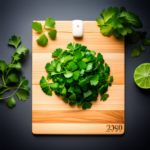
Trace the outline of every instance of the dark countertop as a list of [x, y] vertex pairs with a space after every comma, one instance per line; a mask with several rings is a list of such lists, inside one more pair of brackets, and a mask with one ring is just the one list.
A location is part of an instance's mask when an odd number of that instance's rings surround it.
[[[61, 149], [70, 150], [83, 149], [89, 150], [94, 149], [108, 150], [113, 149], [117, 150], [134, 149], [150, 150], [149, 140], [150, 130], [149, 131], [150, 121], [149, 119], [150, 115], [150, 90], [143, 90], [138, 88], [135, 84], [133, 78], [133, 74], [136, 67], [142, 63], [149, 62], [150, 64], [150, 47], [146, 47], [147, 51], [142, 53], [139, 58], [132, 58], [130, 55], [132, 49], [139, 44], [131, 44], [126, 41], [125, 50], [125, 71], [126, 69], [125, 76], [125, 134], [120, 136], [94, 135], [83, 136], [75, 135], [77, 136], [54, 135], [56, 136], [48, 135], [42, 135], [36, 136], [32, 134], [32, 90], [30, 97], [26, 102], [17, 100], [17, 103], [14, 109], [9, 109], [6, 105], [6, 101], [0, 101], [0, 149], [3, 150], [9, 149], [18, 150], [57, 150]], [[9, 47], [7, 44], [8, 39], [14, 34], [22, 38], [22, 44], [30, 49], [30, 53], [26, 57], [21, 74], [22, 75], [26, 76], [30, 83], [31, 88], [32, 76], [31, 72], [32, 54], [31, 52], [32, 48], [32, 33], [31, 24], [33, 20], [44, 20], [48, 17], [52, 17], [56, 20], [72, 20], [76, 19], [87, 20], [95, 20], [99, 15], [103, 8], [106, 8], [110, 6], [118, 6], [116, 7], [125, 6], [130, 11], [138, 15], [142, 21], [144, 26], [142, 30], [148, 32], [148, 37], [150, 37], [150, 20], [149, 16], [150, 12], [150, 6], [147, 0], [138, 1], [134, 0], [85, 0], [54, 0], [25, 0], [0, 0], [0, 60], [4, 60], [9, 64], [11, 60], [11, 56], [14, 52], [13, 47]]]

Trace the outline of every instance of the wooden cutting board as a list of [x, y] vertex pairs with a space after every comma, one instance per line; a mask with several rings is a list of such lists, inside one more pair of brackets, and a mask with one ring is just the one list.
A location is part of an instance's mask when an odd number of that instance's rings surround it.
[[[36, 39], [41, 35], [32, 29], [32, 130], [33, 134], [123, 134], [125, 130], [124, 128], [125, 108], [125, 81], [124, 77], [125, 71], [125, 67], [124, 38], [122, 37], [118, 39], [112, 36], [110, 37], [106, 37], [101, 34], [99, 28], [97, 25], [96, 21], [83, 21], [84, 29], [84, 34], [82, 39], [74, 39], [72, 35], [72, 21], [56, 21], [57, 37], [55, 40], [51, 40], [48, 36], [48, 43], [46, 47], [39, 46], [36, 42]], [[47, 76], [47, 72], [45, 71], [45, 67], [46, 63], [52, 61], [51, 53], [57, 48], [61, 48], [66, 49], [67, 44], [71, 42], [77, 42], [87, 46], [88, 49], [98, 52], [102, 53], [105, 61], [110, 66], [111, 70], [110, 75], [114, 75], [114, 80], [112, 86], [108, 90], [109, 97], [106, 102], [100, 101], [100, 95], [97, 101], [92, 102], [92, 108], [83, 111], [81, 107], [75, 106], [72, 107], [62, 101], [60, 96], [59, 97], [54, 94], [51, 96], [46, 95], [41, 89], [39, 83], [42, 76]], [[47, 35], [48, 31], [44, 29], [44, 33]], [[43, 26], [45, 21], [40, 21]]]

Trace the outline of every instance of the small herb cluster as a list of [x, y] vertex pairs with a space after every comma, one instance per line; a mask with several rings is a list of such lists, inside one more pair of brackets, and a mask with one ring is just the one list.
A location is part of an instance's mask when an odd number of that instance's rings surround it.
[[[24, 46], [21, 46], [19, 49], [18, 47], [21, 42], [21, 38], [19, 36], [18, 39], [15, 35], [10, 38], [12, 39], [9, 39], [8, 44], [14, 46], [16, 50], [14, 54], [13, 56], [12, 54], [12, 60], [10, 64], [6, 64], [6, 62], [0, 60], [0, 77], [1, 77], [3, 81], [3, 86], [1, 83], [0, 86], [0, 100], [3, 100], [9, 98], [11, 99], [7, 102], [7, 106], [11, 108], [13, 108], [15, 104], [16, 106], [16, 101], [14, 97], [13, 96], [15, 93], [18, 97], [20, 101], [21, 100], [25, 101], [29, 98], [29, 94], [30, 88], [28, 85], [29, 83], [27, 79], [26, 81], [26, 77], [22, 77], [20, 81], [20, 79], [16, 72], [16, 71], [20, 71], [22, 67], [20, 61], [24, 54], [28, 54], [29, 53], [29, 49]], [[15, 92], [11, 95], [7, 97], [3, 97], [4, 93], [10, 90], [15, 90]], [[20, 89], [21, 89], [21, 91], [17, 91]]]
[[[96, 55], [95, 51], [89, 50], [88, 50], [86, 46], [83, 46], [77, 43], [71, 43], [67, 45], [68, 50], [64, 50], [64, 51], [60, 48], [55, 50], [52, 54], [52, 56], [57, 58], [52, 61], [47, 63], [45, 67], [45, 68], [48, 73], [47, 77], [46, 79], [43, 75], [40, 81], [40, 85], [44, 93], [48, 95], [52, 95], [52, 91], [50, 90], [54, 90], [56, 95], [61, 95], [63, 96], [62, 100], [67, 104], [69, 100], [69, 105], [73, 105], [77, 104], [79, 107], [81, 104], [83, 109], [91, 108], [92, 103], [90, 102], [92, 101], [96, 101], [98, 96], [98, 92], [100, 92], [101, 96], [101, 100], [104, 101], [109, 97], [109, 95], [105, 93], [113, 80], [113, 76], [109, 77], [110, 69], [110, 68], [106, 62], [104, 65], [104, 61], [103, 56], [99, 52], [96, 57], [95, 55]], [[53, 82], [54, 83], [49, 83], [48, 81], [51, 77]]]
[[142, 28], [143, 26], [141, 21], [138, 16], [128, 10], [127, 12], [125, 7], [121, 7], [120, 9], [116, 7], [109, 7], [107, 10], [103, 9], [100, 15], [103, 18], [97, 18], [96, 20], [100, 28], [100, 32], [105, 36], [109, 36], [113, 35], [117, 38], [121, 36], [127, 36], [131, 43], [137, 43], [140, 38], [142, 42], [142, 43], [134, 49], [132, 50], [131, 55], [132, 57], [136, 57], [140, 55], [140, 53], [146, 51], [146, 50], [142, 45], [146, 46], [150, 45], [150, 39], [146, 37], [147, 32], [137, 31], [133, 30], [133, 28], [138, 29]]
[[[55, 20], [52, 18], [50, 17], [46, 19], [45, 23], [44, 28], [48, 30], [54, 28], [55, 24]], [[48, 39], [44, 33], [36, 40], [38, 44], [42, 46], [46, 46], [48, 42]], [[37, 22], [32, 22], [32, 29], [33, 29], [38, 32], [40, 33], [44, 32], [43, 31], [41, 23]], [[56, 37], [57, 31], [56, 30], [52, 30], [48, 32], [49, 37], [54, 40]]]

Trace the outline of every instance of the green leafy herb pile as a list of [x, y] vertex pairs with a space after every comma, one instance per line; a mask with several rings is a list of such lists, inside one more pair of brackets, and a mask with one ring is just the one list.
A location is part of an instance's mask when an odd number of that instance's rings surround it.
[[[7, 101], [7, 106], [11, 108], [13, 108], [15, 104], [16, 106], [16, 101], [14, 97], [13, 96], [15, 93], [18, 97], [20, 101], [21, 100], [25, 101], [29, 98], [29, 94], [30, 88], [28, 85], [29, 82], [28, 81], [25, 77], [22, 77], [20, 81], [20, 79], [18, 75], [17, 76], [17, 71], [20, 71], [22, 67], [20, 61], [23, 57], [24, 54], [28, 54], [29, 53], [29, 49], [24, 46], [21, 46], [19, 49], [18, 47], [21, 42], [21, 38], [19, 36], [18, 39], [15, 35], [10, 38], [12, 39], [9, 39], [8, 44], [14, 46], [16, 50], [15, 49], [15, 53], [12, 56], [12, 60], [10, 64], [6, 64], [6, 62], [0, 60], [0, 77], [1, 77], [3, 81], [3, 84], [4, 85], [0, 84], [0, 100], [2, 100], [10, 98], [8, 102]], [[15, 90], [15, 92], [11, 95], [7, 97], [3, 97], [4, 93], [10, 90]], [[17, 91], [20, 90], [22, 91]]]
[[[43, 33], [40, 37], [36, 40], [38, 44], [42, 46], [46, 46], [48, 42], [48, 39], [44, 33], [43, 32], [42, 26], [41, 23], [37, 22], [32, 22], [32, 29], [33, 29], [38, 32], [41, 33]], [[50, 17], [46, 19], [44, 27], [45, 29], [50, 30], [48, 33], [49, 37], [54, 40], [56, 38], [57, 30], [53, 30], [52, 28], [54, 28], [55, 24], [55, 20], [52, 18]]]
[[[113, 80], [113, 76], [109, 77], [110, 69], [110, 68], [107, 63], [104, 63], [103, 54], [102, 56], [99, 52], [96, 57], [96, 55], [95, 51], [89, 50], [88, 50], [86, 46], [83, 46], [77, 43], [71, 43], [67, 45], [68, 50], [64, 50], [64, 51], [60, 48], [56, 49], [52, 54], [52, 56], [57, 58], [52, 61], [47, 63], [45, 67], [48, 73], [47, 77], [46, 79], [43, 75], [40, 81], [40, 85], [44, 93], [48, 95], [52, 95], [52, 91], [50, 90], [54, 90], [56, 95], [61, 95], [63, 96], [62, 100], [67, 104], [69, 100], [69, 105], [73, 106], [73, 105], [77, 104], [79, 107], [81, 104], [83, 109], [91, 108], [92, 103], [90, 102], [92, 101], [96, 101], [98, 96], [98, 92], [99, 92], [101, 96], [101, 100], [104, 101], [109, 97], [109, 95], [105, 93]], [[48, 82], [48, 81], [51, 77], [53, 82], [53, 83]]]
[[146, 37], [147, 32], [137, 31], [133, 30], [135, 29], [139, 29], [143, 27], [142, 23], [138, 16], [128, 10], [127, 12], [125, 7], [121, 7], [120, 9], [116, 7], [109, 7], [107, 10], [103, 9], [100, 15], [103, 18], [97, 18], [96, 20], [100, 28], [100, 32], [105, 36], [109, 36], [113, 35], [117, 38], [121, 36], [127, 36], [131, 43], [137, 43], [140, 38], [142, 42], [142, 43], [134, 49], [132, 50], [131, 55], [132, 57], [136, 57], [140, 55], [140, 53], [146, 51], [146, 50], [142, 45], [146, 46], [150, 45], [150, 39]]

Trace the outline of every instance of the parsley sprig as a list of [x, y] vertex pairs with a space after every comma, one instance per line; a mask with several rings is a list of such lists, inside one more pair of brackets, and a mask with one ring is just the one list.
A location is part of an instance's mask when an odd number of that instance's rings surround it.
[[[14, 46], [16, 50], [15, 51], [15, 52], [12, 56], [12, 60], [10, 64], [8, 64], [4, 61], [0, 60], [0, 77], [2, 78], [3, 84], [4, 85], [0, 84], [0, 100], [2, 100], [10, 98], [8, 102], [7, 101], [7, 106], [11, 108], [12, 108], [16, 105], [16, 101], [14, 97], [15, 93], [18, 97], [20, 101], [21, 100], [27, 101], [25, 100], [29, 98], [29, 95], [30, 87], [28, 86], [29, 82], [30, 81], [26, 80], [26, 77], [22, 77], [20, 81], [20, 79], [18, 75], [17, 76], [17, 71], [20, 71], [22, 67], [20, 62], [24, 55], [29, 53], [29, 49], [24, 46], [21, 46], [19, 49], [18, 47], [21, 42], [21, 38], [19, 36], [18, 39], [15, 35], [11, 37], [12, 38], [8, 40], [8, 44]], [[11, 95], [7, 97], [3, 97], [4, 93], [10, 90], [15, 90], [15, 92]], [[20, 90], [22, 91], [19, 91]]]
[[[32, 25], [32, 29], [33, 29], [38, 32], [41, 33], [43, 33], [40, 37], [36, 40], [38, 44], [42, 46], [46, 46], [48, 42], [48, 38], [47, 37], [44, 33], [42, 27], [41, 23], [35, 21], [35, 23], [33, 20]], [[50, 30], [48, 33], [49, 37], [53, 40], [56, 38], [57, 30], [51, 29], [54, 28], [55, 24], [55, 20], [52, 18], [50, 17], [46, 19], [44, 27], [46, 30]]]
[[[64, 51], [60, 48], [56, 49], [52, 54], [53, 57], [57, 58], [52, 61], [47, 63], [45, 67], [45, 68], [48, 73], [47, 77], [46, 79], [43, 75], [40, 81], [40, 85], [43, 92], [50, 96], [52, 95], [52, 91], [51, 90], [55, 91], [55, 94], [59, 96], [59, 94], [63, 96], [62, 100], [72, 106], [77, 104], [79, 107], [81, 104], [83, 109], [91, 108], [92, 104], [91, 101], [96, 101], [98, 96], [98, 93], [100, 93], [102, 102], [103, 101], [104, 101], [110, 96], [106, 93], [108, 89], [108, 86], [111, 86], [111, 82], [113, 81], [113, 76], [109, 77], [110, 69], [110, 68], [107, 63], [104, 63], [103, 54], [102, 56], [99, 52], [96, 57], [96, 52], [91, 50], [88, 50], [87, 47], [77, 43], [71, 43], [66, 46], [68, 50], [64, 50]], [[52, 79], [53, 83], [49, 83], [49, 79]]]
[[[101, 18], [97, 18], [96, 20], [100, 28], [100, 32], [105, 36], [109, 36], [113, 35], [117, 38], [121, 36], [127, 36], [127, 37], [132, 44], [137, 43], [140, 38], [141, 40], [143, 45], [145, 46], [149, 46], [150, 44], [150, 39], [146, 37], [147, 32], [138, 31], [138, 30], [135, 31], [134, 29], [139, 29], [143, 27], [143, 25], [141, 21], [138, 16], [133, 13], [129, 11], [127, 11], [125, 7], [121, 7], [120, 9], [116, 7], [109, 7], [107, 10], [107, 12], [104, 8], [100, 14]], [[146, 50], [140, 43], [140, 45], [133, 49], [131, 53], [132, 58], [133, 57], [136, 57], [140, 55], [140, 53], [146, 51]]]

